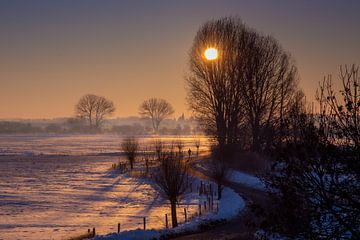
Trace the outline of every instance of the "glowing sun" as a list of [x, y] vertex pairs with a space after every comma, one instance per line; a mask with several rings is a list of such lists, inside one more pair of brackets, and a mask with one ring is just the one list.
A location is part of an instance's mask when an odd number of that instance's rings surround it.
[[207, 48], [204, 53], [206, 59], [209, 60], [214, 60], [218, 58], [218, 53], [217, 49], [213, 48]]

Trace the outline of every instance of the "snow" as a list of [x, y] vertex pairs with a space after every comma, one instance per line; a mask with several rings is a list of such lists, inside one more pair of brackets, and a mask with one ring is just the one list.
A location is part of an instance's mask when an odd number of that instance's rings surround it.
[[265, 191], [266, 187], [264, 182], [259, 178], [255, 176], [242, 172], [236, 170], [232, 170], [230, 175], [228, 178], [229, 181], [236, 183], [245, 185], [251, 188], [252, 188], [260, 190]]
[[[48, 134], [44, 134], [40, 135], [0, 135], [0, 155], [23, 155], [27, 156], [42, 155], [86, 155], [109, 154], [119, 153], [121, 149], [121, 142], [123, 138], [121, 135], [111, 134], [83, 135], [59, 134], [60, 135]], [[142, 146], [151, 144], [155, 139], [163, 141], [166, 144], [171, 144], [176, 141], [181, 140], [184, 144], [184, 151], [186, 151], [190, 148], [194, 154], [196, 151], [195, 142], [193, 137], [189, 136], [144, 136], [138, 138]], [[201, 139], [200, 152], [209, 150], [210, 143], [206, 137], [196, 137]]]
[[125, 231], [118, 234], [115, 233], [102, 236], [98, 236], [93, 239], [96, 240], [151, 240], [155, 238], [159, 239], [163, 235], [177, 233], [188, 232], [192, 232], [197, 230], [201, 224], [205, 224], [210, 221], [221, 220], [228, 220], [233, 218], [237, 216], [245, 207], [245, 203], [243, 199], [236, 193], [231, 189], [226, 187], [223, 191], [223, 196], [219, 203], [219, 212], [209, 212], [200, 216], [196, 217], [190, 221], [182, 224], [175, 228], [169, 229], [165, 229], [157, 230], [153, 229], [147, 230], [138, 229], [130, 231]]
[[[246, 173], [233, 169], [229, 169], [229, 173], [227, 177], [227, 180], [231, 182], [248, 186], [248, 187], [263, 191], [267, 190], [266, 189], [266, 186], [264, 182], [259, 178], [253, 175]], [[196, 166], [200, 169], [205, 171], [206, 172], [208, 168], [206, 163], [197, 163]]]
[[[84, 234], [89, 229], [96, 228], [96, 233], [103, 235], [117, 231], [117, 224], [121, 223], [121, 233], [134, 240], [133, 234], [142, 239], [151, 236], [156, 237], [158, 233], [191, 231], [196, 229], [201, 224], [207, 221], [234, 217], [244, 208], [245, 204], [241, 197], [230, 189], [224, 188], [223, 200], [219, 202], [219, 213], [209, 212], [199, 217], [194, 217], [198, 211], [198, 205], [207, 199], [204, 195], [200, 197], [196, 189], [200, 182], [196, 179], [193, 185], [194, 192], [190, 193], [182, 200], [178, 210], [178, 219], [181, 224], [177, 229], [164, 230], [165, 224], [164, 217], [166, 212], [170, 216], [170, 208], [168, 202], [161, 197], [151, 181], [132, 177], [110, 170], [111, 165], [124, 160], [122, 155], [112, 153], [120, 152], [121, 137], [114, 135], [91, 135], [25, 136], [0, 136], [0, 239], [5, 240], [11, 239], [34, 240], [63, 239]], [[191, 147], [195, 151], [192, 137], [184, 137], [184, 150]], [[147, 137], [140, 139], [142, 146], [146, 146], [155, 138]], [[143, 217], [146, 217], [149, 231], [135, 230], [143, 226]], [[162, 141], [166, 144], [170, 144], [179, 137], [163, 137]], [[188, 218], [193, 217], [191, 221], [184, 224], [183, 208], [187, 208]], [[137, 170], [143, 170], [144, 166], [136, 163]], [[206, 142], [202, 142], [202, 150], [207, 148]], [[110, 240], [112, 236], [119, 237], [115, 234], [106, 237]]]

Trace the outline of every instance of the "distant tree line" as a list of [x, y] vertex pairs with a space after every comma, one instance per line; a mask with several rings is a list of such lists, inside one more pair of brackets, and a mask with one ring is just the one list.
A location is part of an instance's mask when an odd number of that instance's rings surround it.
[[[90, 128], [87, 122], [83, 119], [79, 118], [75, 118], [39, 120], [24, 120], [0, 121], [0, 134], [25, 134], [38, 133], [61, 134], [81, 134], [104, 133], [109, 133], [127, 136], [138, 135], [150, 135], [154, 133], [154, 130], [150, 122], [146, 119], [133, 117], [131, 120], [122, 119], [118, 120], [114, 119], [104, 119], [101, 129]], [[168, 119], [164, 121], [162, 125], [158, 130], [158, 134], [163, 135], [181, 135], [202, 134], [202, 131], [194, 119], [178, 119]]]

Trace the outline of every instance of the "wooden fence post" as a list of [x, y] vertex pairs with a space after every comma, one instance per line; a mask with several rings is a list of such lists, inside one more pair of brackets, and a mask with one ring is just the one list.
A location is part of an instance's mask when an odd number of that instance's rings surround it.
[[93, 229], [93, 236], [94, 238], [96, 234], [95, 227]]
[[146, 229], [146, 217], [143, 217], [143, 227], [145, 231]]
[[167, 229], [168, 227], [168, 216], [169, 215], [165, 214], [165, 223]]
[[201, 204], [199, 204], [199, 216], [201, 216]]
[[118, 223], [118, 233], [120, 233], [120, 223]]
[[184, 208], [185, 220], [186, 223], [187, 221], [187, 213], [186, 208]]

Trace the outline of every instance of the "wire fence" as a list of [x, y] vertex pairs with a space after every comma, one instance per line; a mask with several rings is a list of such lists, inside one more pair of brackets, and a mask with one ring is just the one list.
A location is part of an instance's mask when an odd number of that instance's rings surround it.
[[[207, 214], [212, 213], [216, 214], [219, 210], [219, 202], [217, 198], [218, 194], [214, 183], [200, 181], [199, 184], [194, 184], [190, 187], [191, 193], [197, 193], [199, 197], [197, 204], [193, 203], [185, 204], [177, 204], [176, 213], [177, 211], [177, 221], [179, 225], [190, 221], [195, 218], [200, 217]], [[159, 216], [127, 216], [132, 218], [131, 223], [131, 227], [127, 227], [128, 223], [120, 222], [116, 222], [111, 226], [109, 226], [109, 233], [120, 233], [124, 231], [139, 229], [147, 230], [149, 225], [156, 226], [156, 229], [164, 229], [172, 227], [172, 218], [171, 213], [164, 213], [163, 217]], [[91, 238], [97, 235], [96, 225], [91, 228], [88, 228], [86, 233], [83, 234], [84, 238]]]

